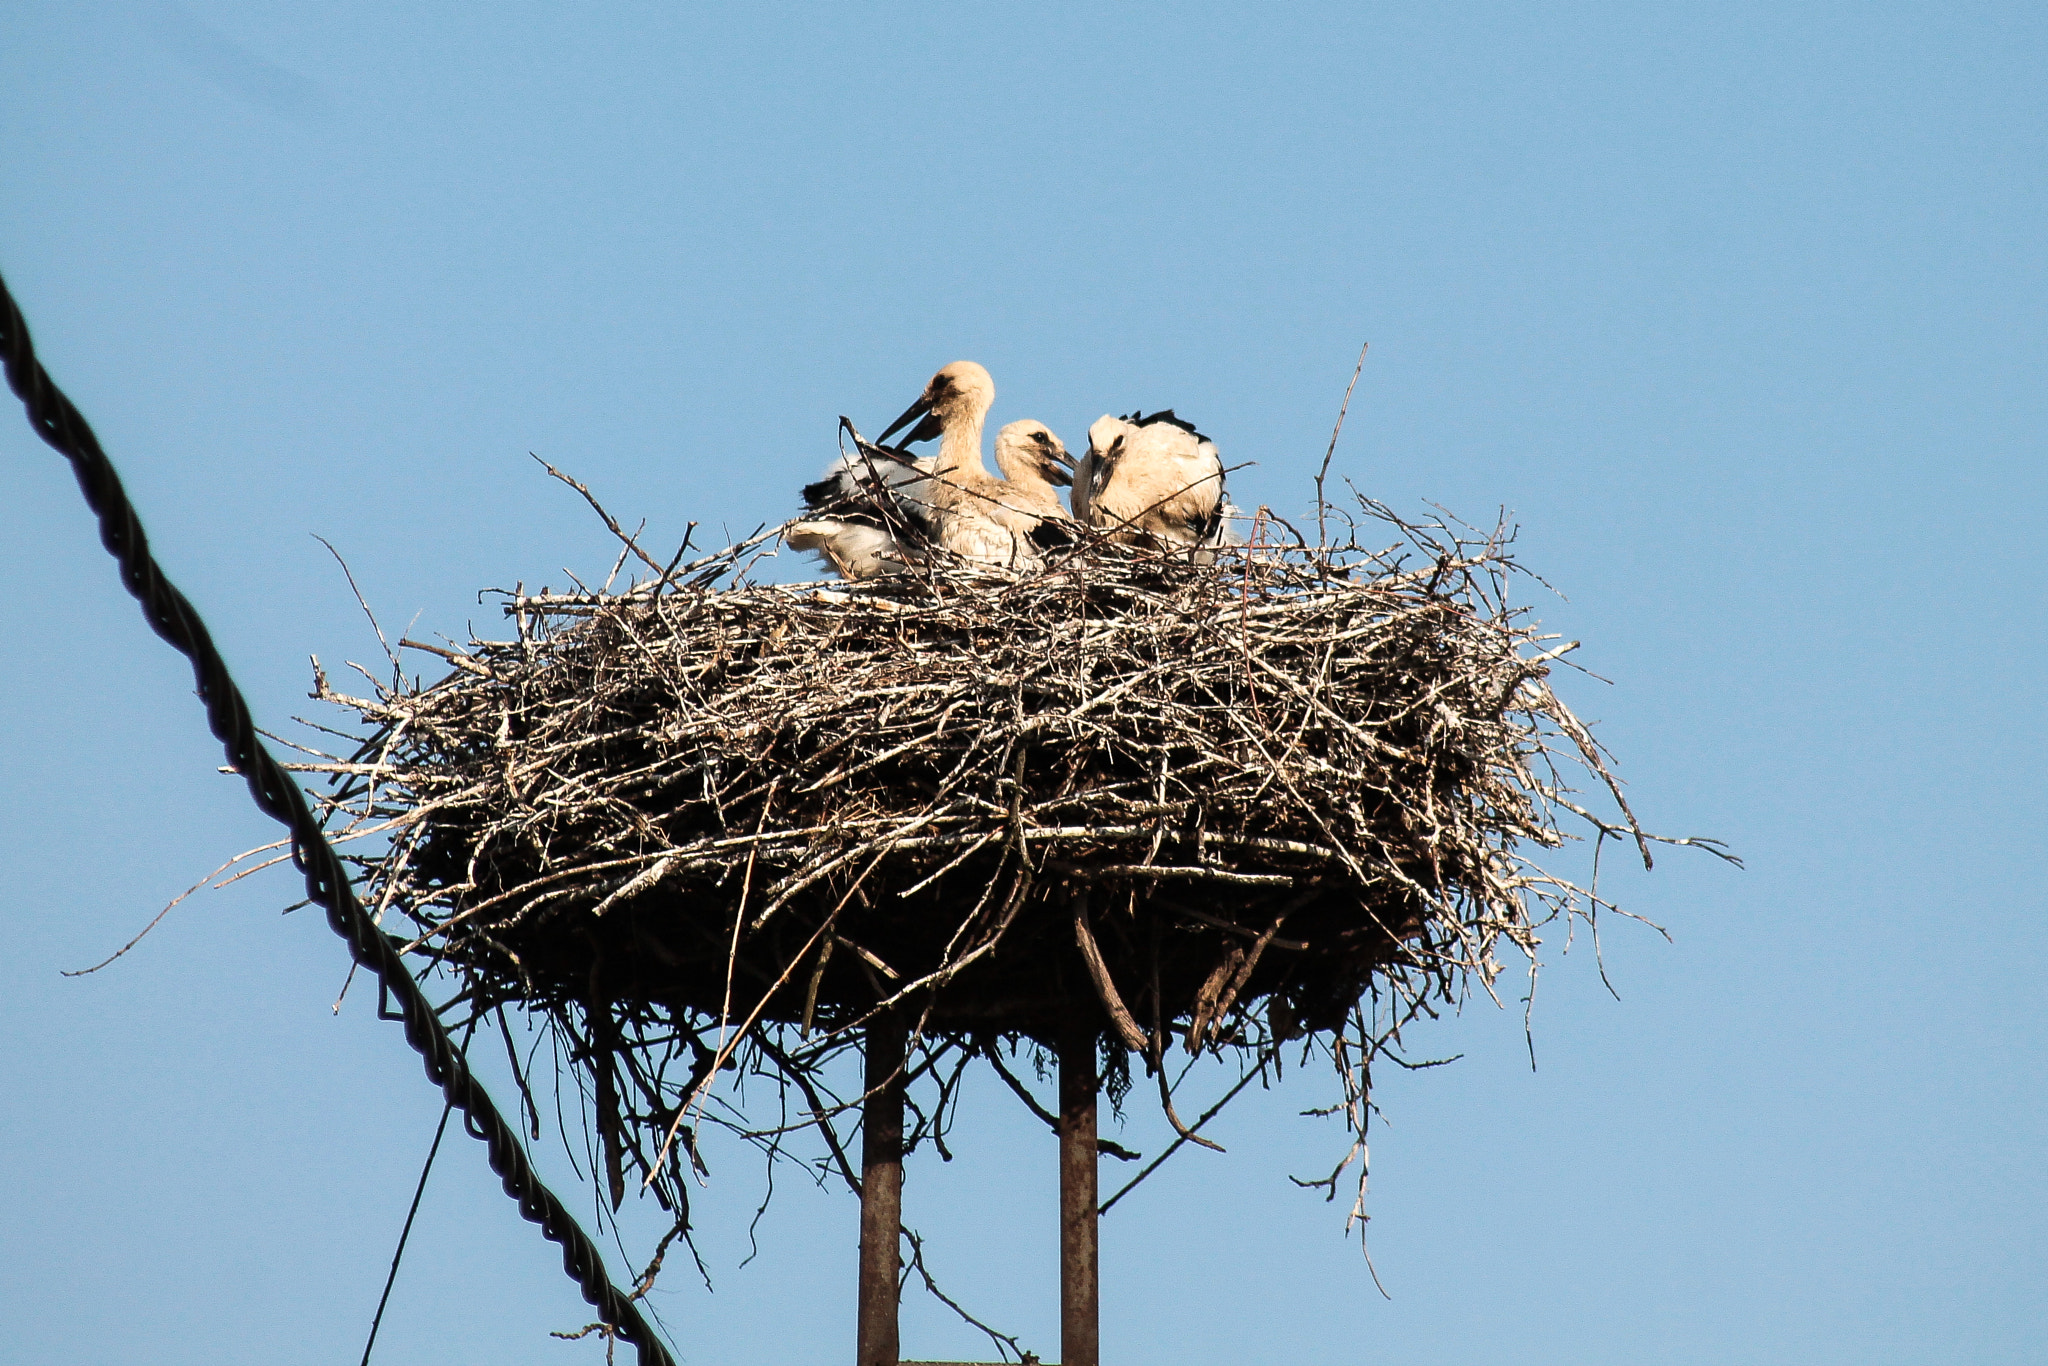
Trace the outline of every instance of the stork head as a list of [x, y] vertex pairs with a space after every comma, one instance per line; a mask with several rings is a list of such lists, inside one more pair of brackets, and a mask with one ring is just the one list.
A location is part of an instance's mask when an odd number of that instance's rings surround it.
[[966, 422], [979, 422], [993, 405], [995, 390], [992, 379], [985, 368], [973, 361], [957, 361], [944, 367], [933, 376], [920, 398], [881, 434], [878, 442], [885, 443], [898, 431], [910, 427], [900, 444], [907, 445], [939, 436], [947, 427]]
[[1116, 447], [1119, 441], [1127, 441], [1138, 429], [1126, 419], [1106, 414], [1089, 427], [1090, 445], [1088, 455], [1098, 464], [1105, 460]]
[[1048, 484], [1063, 487], [1072, 484], [1073, 459], [1057, 436], [1041, 422], [1027, 419], [1009, 423], [998, 432], [995, 442], [995, 460], [1007, 479], [1014, 479], [1027, 474], [1041, 479]]

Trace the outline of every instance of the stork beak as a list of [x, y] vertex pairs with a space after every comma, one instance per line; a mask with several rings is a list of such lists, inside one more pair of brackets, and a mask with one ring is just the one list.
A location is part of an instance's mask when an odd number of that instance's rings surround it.
[[931, 415], [931, 403], [928, 396], [922, 396], [881, 433], [877, 444], [887, 444], [893, 435], [916, 420], [922, 418], [921, 422], [903, 437], [899, 445], [904, 446], [938, 437], [942, 433], [937, 419]]

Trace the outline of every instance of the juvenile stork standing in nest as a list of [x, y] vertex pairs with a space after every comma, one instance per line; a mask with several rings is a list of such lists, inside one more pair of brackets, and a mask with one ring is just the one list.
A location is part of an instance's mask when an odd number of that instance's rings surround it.
[[[1071, 457], [1051, 430], [1035, 420], [1011, 423], [997, 435], [996, 457], [1007, 478], [997, 479], [982, 462], [981, 439], [995, 387], [985, 368], [966, 361], [950, 364], [935, 375], [918, 400], [881, 434], [878, 446], [863, 445], [835, 464], [824, 479], [804, 489], [806, 504], [817, 515], [792, 525], [785, 538], [793, 548], [818, 552], [846, 577], [859, 580], [919, 563], [932, 545], [971, 562], [1027, 571], [1041, 567], [1040, 547], [1060, 542], [1069, 519], [1056, 490], [1070, 481]], [[937, 455], [914, 459], [902, 448], [937, 436], [942, 441]], [[887, 446], [890, 438], [907, 428], [897, 448]]]
[[1114, 539], [1134, 544], [1211, 548], [1231, 541], [1226, 523], [1234, 511], [1225, 500], [1223, 465], [1215, 444], [1170, 409], [1148, 415], [1104, 416], [1090, 427], [1090, 448], [1075, 469], [1072, 500], [1076, 518], [1109, 532]]

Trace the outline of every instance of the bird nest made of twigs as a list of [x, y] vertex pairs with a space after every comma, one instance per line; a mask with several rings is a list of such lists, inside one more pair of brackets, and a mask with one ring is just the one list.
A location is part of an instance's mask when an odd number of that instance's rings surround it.
[[[1340, 549], [1276, 542], [1263, 522], [1251, 544], [1192, 559], [1091, 544], [1027, 578], [937, 567], [860, 585], [755, 582], [747, 543], [619, 594], [506, 594], [508, 638], [429, 648], [453, 667], [428, 683], [399, 677], [367, 698], [318, 689], [369, 727], [354, 757], [306, 766], [338, 774], [329, 819], [388, 839], [358, 863], [366, 905], [409, 923], [418, 960], [453, 970], [474, 1013], [514, 1002], [557, 1019], [590, 1077], [618, 1193], [621, 1159], [656, 1176], [685, 1104], [723, 1056], [750, 1039], [802, 1070], [795, 1039], [841, 1039], [884, 1006], [908, 1015], [916, 1038], [987, 1050], [992, 1038], [1047, 1040], [1078, 1021], [1101, 1029], [1108, 1053], [1158, 1068], [1167, 1046], [1257, 1053], [1309, 1034], [1370, 1045], [1360, 1001], [1387, 996], [1406, 1014], [1494, 977], [1502, 939], [1532, 952], [1540, 925], [1583, 904], [1584, 892], [1529, 861], [1575, 811], [1606, 833], [1637, 832], [1597, 746], [1547, 682], [1558, 656], [1510, 594], [1516, 571], [1505, 536], [1407, 525], [1367, 503]], [[1614, 822], [1591, 815], [1560, 776], [1576, 771], [1612, 796]]]

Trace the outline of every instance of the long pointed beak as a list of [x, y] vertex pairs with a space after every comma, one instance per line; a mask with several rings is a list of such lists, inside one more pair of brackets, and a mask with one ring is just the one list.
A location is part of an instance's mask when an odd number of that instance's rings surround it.
[[919, 418], [926, 419], [907, 435], [900, 444], [907, 445], [923, 440], [927, 440], [940, 434], [936, 420], [930, 417], [931, 405], [929, 398], [923, 395], [878, 436], [878, 444], [887, 444], [893, 435]]

